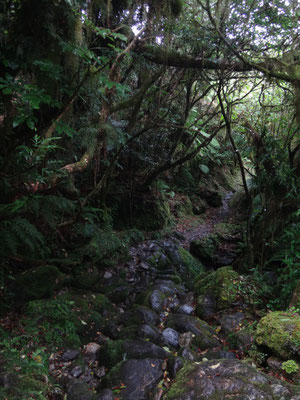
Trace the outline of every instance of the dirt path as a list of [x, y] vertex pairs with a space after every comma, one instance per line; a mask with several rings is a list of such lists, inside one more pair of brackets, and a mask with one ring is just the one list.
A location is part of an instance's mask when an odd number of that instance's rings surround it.
[[205, 213], [200, 216], [196, 216], [186, 217], [179, 220], [176, 226], [175, 230], [183, 234], [185, 238], [181, 241], [181, 245], [185, 248], [188, 249], [190, 245], [191, 241], [200, 239], [218, 231], [220, 227], [220, 224], [235, 224], [239, 222], [235, 211], [229, 207], [229, 202], [234, 192], [227, 192], [224, 197], [222, 207], [218, 208], [209, 208]]

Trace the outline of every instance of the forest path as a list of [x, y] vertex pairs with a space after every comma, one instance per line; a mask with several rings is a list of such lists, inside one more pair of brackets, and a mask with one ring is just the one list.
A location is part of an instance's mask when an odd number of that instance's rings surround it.
[[206, 237], [211, 234], [218, 233], [224, 233], [224, 224], [238, 225], [241, 224], [241, 219], [239, 214], [229, 206], [229, 202], [235, 192], [229, 191], [225, 193], [222, 206], [217, 208], [209, 208], [200, 216], [195, 216], [180, 218], [176, 225], [175, 230], [183, 235], [184, 239], [180, 240], [182, 247], [189, 249], [190, 243], [193, 241]]

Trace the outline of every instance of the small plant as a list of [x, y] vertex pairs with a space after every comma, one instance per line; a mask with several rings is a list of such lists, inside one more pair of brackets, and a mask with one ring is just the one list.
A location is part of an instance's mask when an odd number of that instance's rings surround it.
[[282, 369], [288, 374], [293, 374], [298, 372], [299, 371], [299, 367], [297, 363], [293, 360], [288, 360], [282, 363]]

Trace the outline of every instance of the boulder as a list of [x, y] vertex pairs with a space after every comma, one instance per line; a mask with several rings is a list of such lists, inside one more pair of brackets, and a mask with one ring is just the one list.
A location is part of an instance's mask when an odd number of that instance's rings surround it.
[[147, 359], [134, 359], [123, 361], [116, 365], [101, 382], [101, 385], [105, 387], [119, 387], [119, 392], [116, 397], [125, 400], [146, 400], [154, 398], [151, 393], [162, 378], [163, 376], [162, 363], [163, 361], [159, 359], [145, 358]]
[[196, 317], [191, 316], [182, 314], [171, 314], [168, 319], [166, 325], [181, 333], [190, 332], [195, 335], [193, 339], [192, 344], [204, 350], [207, 348], [210, 348], [219, 346], [219, 342], [214, 336], [214, 330], [205, 322]]
[[295, 357], [299, 359], [300, 355], [300, 315], [296, 313], [279, 311], [275, 311], [268, 314], [259, 321], [256, 331], [256, 342], [258, 345], [262, 345], [266, 347], [272, 352], [286, 360], [287, 359]]
[[167, 346], [169, 346], [177, 348], [179, 345], [179, 336], [178, 332], [171, 328], [167, 328], [162, 331], [162, 335], [164, 342]]
[[217, 246], [216, 244], [216, 240], [214, 236], [208, 236], [198, 240], [193, 240], [190, 245], [190, 250], [191, 254], [199, 259], [203, 264], [208, 266], [210, 267], [214, 266], [215, 260], [215, 255]]
[[92, 289], [95, 285], [101, 278], [100, 274], [98, 270], [95, 266], [91, 265], [80, 265], [75, 268], [72, 272], [72, 276], [71, 281], [72, 286], [83, 289]]
[[168, 353], [164, 349], [148, 341], [140, 340], [117, 340], [115, 341], [108, 341], [101, 351], [100, 356], [100, 362], [106, 366], [111, 368], [119, 362], [124, 359], [140, 359], [149, 358], [164, 359], [168, 357]]
[[63, 275], [56, 266], [47, 265], [31, 269], [25, 272], [18, 277], [17, 278], [14, 285], [15, 286], [14, 291], [18, 299], [23, 300], [35, 300], [50, 297], [59, 284], [62, 279]]
[[174, 383], [166, 396], [167, 400], [198, 400], [202, 399], [209, 400], [222, 399], [255, 400], [299, 400], [300, 386], [292, 386], [285, 382], [280, 381], [257, 370], [256, 368], [238, 360], [230, 360], [220, 359], [197, 363], [189, 364], [180, 370], [176, 377], [176, 382]]
[[[239, 286], [240, 278], [237, 272], [235, 272], [230, 266], [220, 268], [216, 271], [209, 274], [200, 274], [196, 279], [194, 288], [196, 295], [201, 296], [212, 296], [215, 300], [216, 307], [217, 311], [230, 308], [237, 299], [239, 294]], [[203, 297], [200, 297], [199, 302], [196, 310], [198, 315], [201, 316], [202, 312]]]

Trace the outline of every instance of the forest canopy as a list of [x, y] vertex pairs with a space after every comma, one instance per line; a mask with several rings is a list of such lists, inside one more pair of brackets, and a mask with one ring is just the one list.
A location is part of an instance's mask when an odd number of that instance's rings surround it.
[[[59, 0], [8, 0], [0, 6], [0, 34], [1, 56], [0, 76], [1, 184], [1, 253], [6, 256], [23, 256], [48, 257], [54, 253], [46, 238], [48, 232], [60, 236], [66, 227], [110, 219], [114, 225], [122, 213], [132, 214], [134, 199], [152, 192], [157, 179], [168, 178], [195, 161], [200, 175], [209, 172], [211, 165], [239, 165], [250, 216], [254, 211], [253, 201], [259, 194], [261, 207], [257, 212], [270, 230], [252, 237], [249, 225], [249, 240], [252, 244], [251, 257], [271, 238], [275, 240], [298, 207], [299, 201], [300, 148], [299, 137], [300, 113], [300, 61], [299, 28], [300, 8], [297, 1], [170, 0], [166, 1], [104, 0], [75, 1]], [[253, 183], [246, 182], [251, 175]]]

